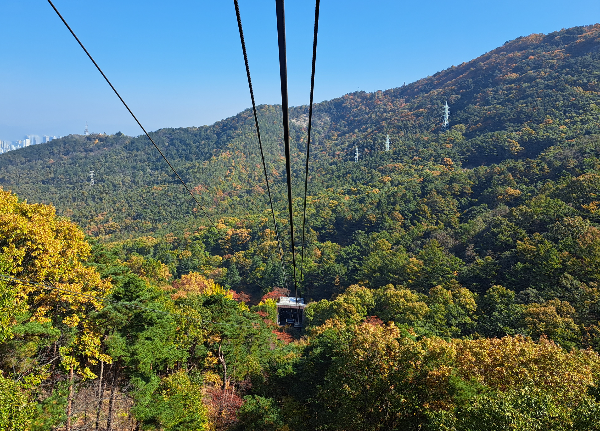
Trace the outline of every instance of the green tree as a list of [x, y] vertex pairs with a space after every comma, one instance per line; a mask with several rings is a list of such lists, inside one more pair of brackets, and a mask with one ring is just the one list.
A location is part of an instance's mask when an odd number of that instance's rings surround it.
[[523, 320], [524, 306], [516, 303], [515, 296], [515, 292], [508, 289], [500, 285], [496, 285], [487, 290], [486, 294], [479, 297], [477, 331], [482, 335], [489, 337], [502, 337], [506, 335], [515, 335], [523, 330]]
[[8, 431], [21, 431], [29, 429], [35, 414], [35, 403], [31, 400], [31, 396], [25, 386], [21, 383], [5, 377], [0, 373], [0, 429]]
[[407, 325], [411, 327], [423, 327], [425, 318], [430, 311], [429, 307], [426, 302], [426, 295], [415, 292], [409, 289], [397, 288], [390, 284], [374, 291], [375, 303], [374, 313], [385, 322], [393, 321], [398, 325]]
[[255, 395], [244, 397], [244, 403], [241, 407], [238, 414], [240, 422], [238, 429], [252, 431], [277, 431], [285, 429], [284, 424], [280, 410], [273, 399]]
[[181, 370], [162, 378], [158, 387], [152, 394], [149, 402], [144, 409], [138, 408], [136, 410], [138, 417], [144, 425], [144, 429], [156, 429], [168, 431], [197, 431], [209, 429], [208, 412], [203, 402], [201, 385], [192, 382], [185, 371]]

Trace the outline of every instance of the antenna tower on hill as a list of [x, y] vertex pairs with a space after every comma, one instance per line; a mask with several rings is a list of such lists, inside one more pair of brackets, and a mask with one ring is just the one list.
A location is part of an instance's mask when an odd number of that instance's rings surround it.
[[391, 151], [390, 150], [390, 144], [389, 133], [386, 137], [385, 150], [387, 152]]
[[358, 147], [356, 147], [355, 158], [355, 162], [358, 162], [359, 156], [359, 152]]
[[85, 136], [89, 135], [88, 126], [87, 122], [86, 121], [86, 126], [84, 131], [84, 135], [87, 135]]
[[92, 169], [89, 174], [90, 178], [90, 186], [94, 186], [95, 182], [94, 181], [94, 172]]
[[444, 114], [443, 127], [446, 128], [449, 126], [449, 114], [450, 114], [449, 110], [449, 106], [446, 100], [444, 108]]

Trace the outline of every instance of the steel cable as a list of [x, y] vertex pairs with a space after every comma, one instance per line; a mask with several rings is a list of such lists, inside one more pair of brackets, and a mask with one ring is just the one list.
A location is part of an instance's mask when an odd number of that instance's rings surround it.
[[307, 143], [305, 171], [304, 194], [303, 210], [302, 233], [301, 266], [300, 264], [300, 280], [303, 281], [304, 277], [304, 262], [305, 240], [306, 209], [307, 207], [307, 195], [310, 151], [311, 135], [313, 108], [314, 84], [316, 64], [317, 41], [320, 3], [320, 0], [316, 0], [313, 46], [312, 68], [311, 77], [311, 83], [309, 109], [308, 127], [307, 132]]
[[280, 240], [278, 226], [276, 221], [272, 198], [265, 159], [259, 125], [257, 117], [257, 113], [250, 71], [242, 25], [241, 17], [239, 9], [238, 0], [234, 0], [234, 4], [235, 8], [240, 38], [243, 54], [251, 99], [255, 124], [259, 145], [265, 179], [269, 200], [274, 228], [279, 250], [279, 255], [284, 282], [287, 286], [287, 275], [285, 271], [283, 260], [283, 251], [282, 244]]
[[216, 225], [193, 194], [185, 182], [177, 172], [164, 154], [145, 129], [137, 118], [110, 81], [74, 32], [54, 5], [51, 0], [47, 0], [72, 35], [103, 77], [108, 84], [131, 115], [147, 137], [151, 142], [190, 195], [212, 225], [216, 228]]
[[291, 157], [289, 127], [289, 108], [287, 78], [287, 61], [286, 46], [285, 23], [284, 0], [276, 0], [276, 7], [279, 53], [280, 75], [281, 84], [282, 104], [284, 142], [286, 165], [288, 200], [292, 259], [295, 293], [296, 300], [298, 297], [298, 292], [296, 272], [295, 249], [293, 215], [292, 188], [291, 175]]

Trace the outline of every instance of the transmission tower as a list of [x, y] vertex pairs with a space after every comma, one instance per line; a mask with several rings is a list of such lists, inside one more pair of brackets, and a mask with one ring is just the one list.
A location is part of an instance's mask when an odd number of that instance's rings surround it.
[[385, 150], [387, 152], [391, 151], [390, 150], [390, 144], [389, 133], [386, 137]]
[[358, 147], [356, 147], [355, 156], [355, 162], [358, 162], [359, 156], [359, 152]]
[[86, 126], [84, 131], [84, 135], [87, 135], [85, 136], [89, 135], [88, 126], [87, 122], [86, 121]]
[[94, 186], [95, 182], [94, 181], [94, 172], [92, 169], [89, 174], [90, 178], [90, 186]]
[[449, 126], [449, 116], [450, 112], [449, 110], [449, 106], [446, 100], [444, 108], [444, 114], [443, 127], [446, 128]]

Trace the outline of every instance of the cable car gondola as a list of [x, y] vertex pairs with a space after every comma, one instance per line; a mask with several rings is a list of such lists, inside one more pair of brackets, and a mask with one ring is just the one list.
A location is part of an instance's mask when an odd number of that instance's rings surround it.
[[297, 328], [303, 327], [304, 313], [304, 309], [306, 305], [303, 298], [289, 297], [280, 297], [277, 303], [277, 324], [281, 326], [292, 325]]

